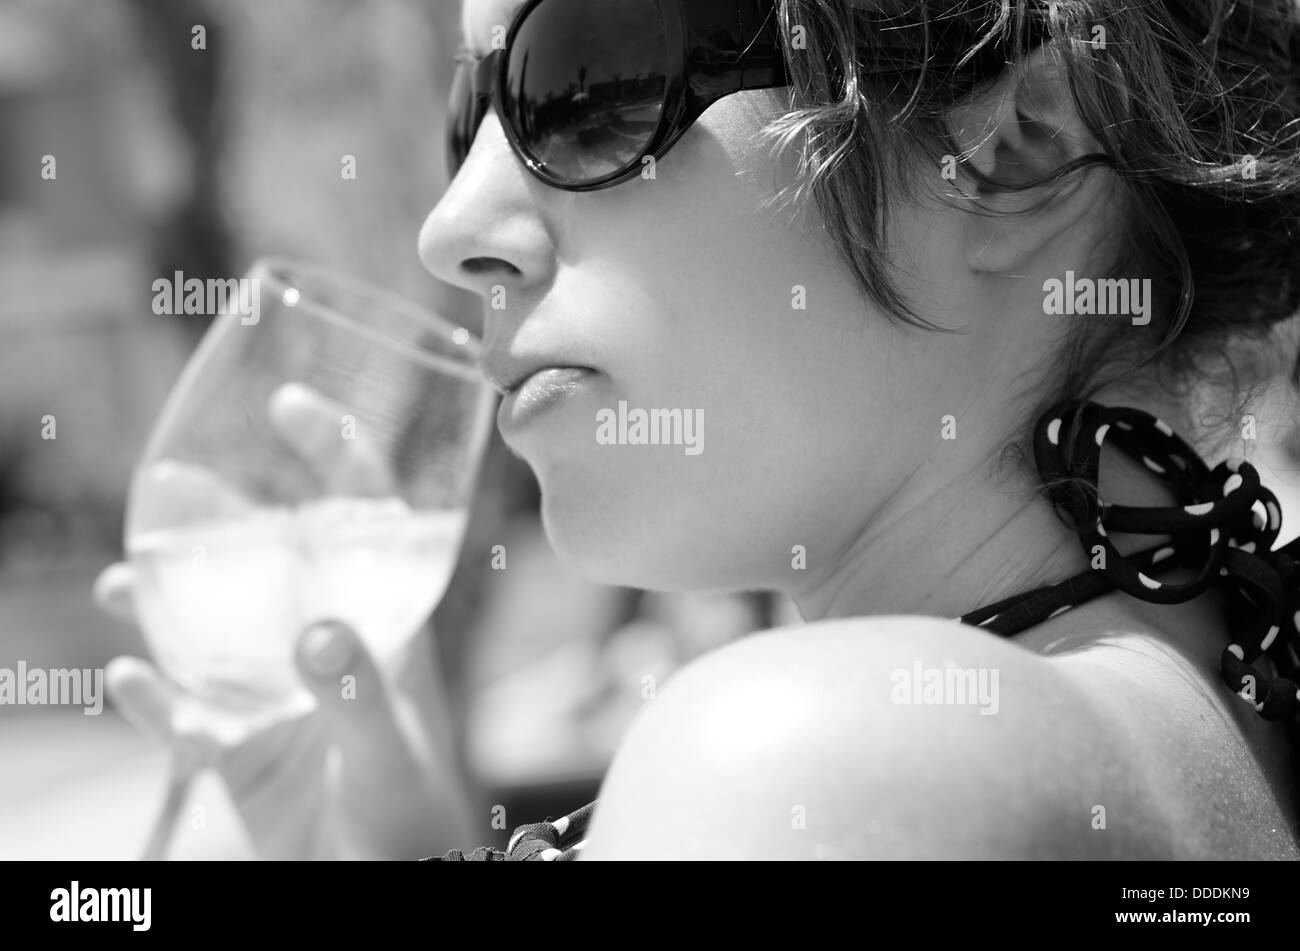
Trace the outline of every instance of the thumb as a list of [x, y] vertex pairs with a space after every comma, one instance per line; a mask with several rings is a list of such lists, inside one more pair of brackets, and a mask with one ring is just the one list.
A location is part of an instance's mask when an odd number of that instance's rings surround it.
[[341, 754], [344, 786], [350, 790], [375, 788], [391, 791], [393, 783], [413, 783], [420, 772], [407, 739], [399, 725], [378, 667], [351, 626], [331, 619], [311, 625], [300, 635], [295, 648], [295, 661], [300, 677], [318, 701], [320, 715]]

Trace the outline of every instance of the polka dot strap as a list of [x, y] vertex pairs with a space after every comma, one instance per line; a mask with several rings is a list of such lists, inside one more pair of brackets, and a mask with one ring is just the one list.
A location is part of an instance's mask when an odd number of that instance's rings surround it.
[[592, 802], [561, 818], [520, 826], [511, 835], [505, 851], [482, 846], [467, 855], [457, 848], [427, 861], [571, 861], [578, 858], [584, 845], [590, 818], [596, 804]]
[[[1228, 460], [1211, 469], [1166, 423], [1138, 410], [1073, 401], [1053, 408], [1041, 419], [1035, 433], [1035, 457], [1049, 500], [1079, 537], [1091, 569], [1068, 580], [973, 611], [959, 620], [1008, 637], [1115, 588], [1149, 602], [1168, 604], [1186, 602], [1214, 586], [1224, 593], [1227, 627], [1232, 639], [1220, 657], [1223, 682], [1267, 719], [1285, 719], [1300, 710], [1300, 655], [1300, 539], [1274, 552], [1282, 515], [1276, 497], [1261, 484], [1257, 470], [1244, 460]], [[1105, 502], [1097, 485], [1102, 446], [1109, 444], [1140, 464], [1171, 489], [1177, 504], [1163, 507], [1130, 507]], [[1163, 537], [1159, 544], [1133, 555], [1122, 556], [1109, 539], [1112, 532]], [[1174, 582], [1166, 579], [1175, 572], [1191, 575]]]

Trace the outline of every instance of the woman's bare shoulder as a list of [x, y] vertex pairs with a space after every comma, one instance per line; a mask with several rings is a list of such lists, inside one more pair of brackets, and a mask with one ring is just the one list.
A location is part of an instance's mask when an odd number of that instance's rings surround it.
[[679, 672], [637, 718], [607, 777], [584, 856], [853, 858], [1182, 857], [1182, 814], [1160, 795], [1159, 768], [1125, 716], [1128, 707], [1098, 697], [1098, 691], [1136, 689], [1106, 670], [1062, 663], [958, 622], [923, 616], [887, 616], [822, 622], [764, 632], [717, 650]]
[[1264, 720], [1224, 686], [1212, 658], [1193, 659], [1153, 632], [1114, 628], [1090, 637], [1086, 644], [1051, 657], [1052, 664], [1086, 690], [1095, 707], [1107, 709], [1106, 719], [1124, 724], [1132, 758], [1144, 765], [1145, 781], [1182, 830], [1181, 851], [1190, 858], [1300, 858], [1296, 832], [1296, 756], [1282, 725]]

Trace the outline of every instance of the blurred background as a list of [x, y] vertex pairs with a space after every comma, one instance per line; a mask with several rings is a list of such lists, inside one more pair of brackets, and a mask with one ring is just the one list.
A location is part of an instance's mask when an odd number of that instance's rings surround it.
[[[122, 554], [122, 508], [131, 473], [163, 401], [211, 318], [153, 315], [151, 283], [159, 276], [237, 278], [263, 253], [307, 258], [399, 291], [474, 327], [481, 303], [432, 280], [417, 260], [415, 235], [445, 184], [442, 131], [460, 15], [454, 0], [0, 0], [0, 667], [99, 668], [117, 654], [148, 655], [137, 630], [99, 614], [90, 597], [95, 576]], [[509, 827], [462, 844], [503, 846], [513, 826], [568, 812], [592, 799], [618, 740], [643, 703], [643, 677], [661, 682], [693, 657], [755, 630], [798, 620], [790, 604], [767, 596], [664, 596], [587, 584], [554, 558], [541, 532], [532, 475], [496, 441], [491, 445], [458, 572], [431, 625], [444, 675], [459, 757], [479, 814], [505, 804]], [[0, 858], [111, 859], [138, 856], [163, 793], [167, 754], [107, 709], [97, 718], [65, 706], [0, 706]], [[219, 783], [208, 776], [193, 794], [208, 816], [202, 828], [183, 822], [172, 853], [181, 858], [251, 858], [251, 850]], [[1279, 441], [1263, 457], [1293, 472], [1300, 450]], [[490, 547], [501, 543], [509, 553], [509, 571], [488, 571]], [[356, 156], [356, 180], [339, 175], [343, 155]], [[40, 175], [47, 154], [58, 161], [55, 180]], [[58, 419], [57, 439], [41, 436], [47, 415]], [[195, 49], [195, 25], [204, 27], [202, 49]], [[1261, 434], [1296, 429], [1261, 424]]]
[[[474, 327], [481, 303], [432, 279], [417, 261], [415, 235], [445, 184], [442, 127], [459, 27], [459, 3], [439, 0], [0, 0], [0, 667], [99, 668], [119, 653], [149, 656], [137, 630], [102, 615], [91, 602], [92, 583], [102, 567], [122, 557], [123, 502], [134, 465], [170, 388], [211, 317], [155, 315], [150, 308], [153, 279], [178, 271], [200, 279], [237, 277], [266, 253], [314, 260], [405, 294]], [[693, 656], [755, 629], [795, 618], [790, 606], [762, 596], [670, 597], [590, 585], [558, 563], [541, 534], [532, 474], [494, 440], [457, 574], [432, 623], [461, 757], [477, 810], [505, 804], [509, 827], [572, 810], [592, 799], [618, 739], [642, 703], [642, 677], [662, 679]], [[0, 705], [0, 858], [132, 858], [138, 856], [163, 793], [167, 755], [111, 711], [87, 718], [78, 707]], [[172, 853], [180, 858], [252, 857], [220, 782], [206, 777], [193, 794], [208, 816], [201, 830], [182, 822]], [[492, 544], [509, 551], [508, 571], [487, 571]], [[485, 825], [480, 843], [504, 847], [505, 835]], [[355, 181], [339, 175], [343, 155], [356, 156]], [[57, 439], [42, 438], [46, 416], [57, 419]], [[42, 178], [44, 156], [55, 156], [55, 178]]]

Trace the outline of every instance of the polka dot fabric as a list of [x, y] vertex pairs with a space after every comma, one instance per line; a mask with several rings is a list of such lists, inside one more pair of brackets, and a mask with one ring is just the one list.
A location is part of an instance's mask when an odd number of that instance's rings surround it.
[[[1219, 662], [1224, 684], [1268, 720], [1283, 720], [1300, 710], [1300, 539], [1273, 551], [1281, 524], [1280, 506], [1249, 462], [1234, 458], [1211, 468], [1163, 421], [1137, 410], [1073, 400], [1053, 408], [1039, 420], [1034, 439], [1035, 458], [1048, 498], [1078, 536], [1091, 568], [1072, 578], [980, 608], [956, 620], [1004, 636], [1012, 636], [1114, 589], [1155, 604], [1181, 604], [1216, 586], [1224, 594], [1228, 640]], [[595, 802], [561, 818], [516, 828], [504, 852], [484, 847], [465, 854], [456, 849], [433, 861], [567, 861], [579, 858]], [[1171, 490], [1177, 504], [1163, 507], [1130, 507], [1103, 500], [1097, 483], [1103, 446], [1113, 447], [1141, 465]], [[1110, 540], [1111, 533], [1159, 537], [1156, 545], [1123, 557]]]
[[[1292, 717], [1300, 708], [1297, 671], [1300, 667], [1300, 540], [1273, 551], [1281, 524], [1280, 505], [1249, 462], [1234, 458], [1211, 468], [1161, 420], [1137, 410], [1074, 401], [1055, 408], [1041, 419], [1035, 435], [1035, 458], [1049, 498], [1078, 535], [1092, 568], [1074, 578], [964, 615], [960, 620], [1007, 637], [1115, 588], [1146, 601], [1163, 604], [1183, 603], [1216, 586], [1225, 595], [1228, 642], [1219, 663], [1225, 685], [1270, 721]], [[1112, 446], [1139, 463], [1171, 489], [1177, 505], [1140, 508], [1108, 503], [1097, 488], [1102, 446]], [[1158, 544], [1132, 555], [1122, 557], [1109, 538], [1111, 532], [1162, 537]], [[1179, 570], [1192, 575], [1175, 583], [1165, 579]]]
[[596, 804], [592, 802], [561, 818], [517, 827], [511, 835], [505, 851], [484, 847], [480, 847], [467, 854], [457, 849], [425, 861], [571, 861], [578, 858], [585, 843], [587, 827]]

